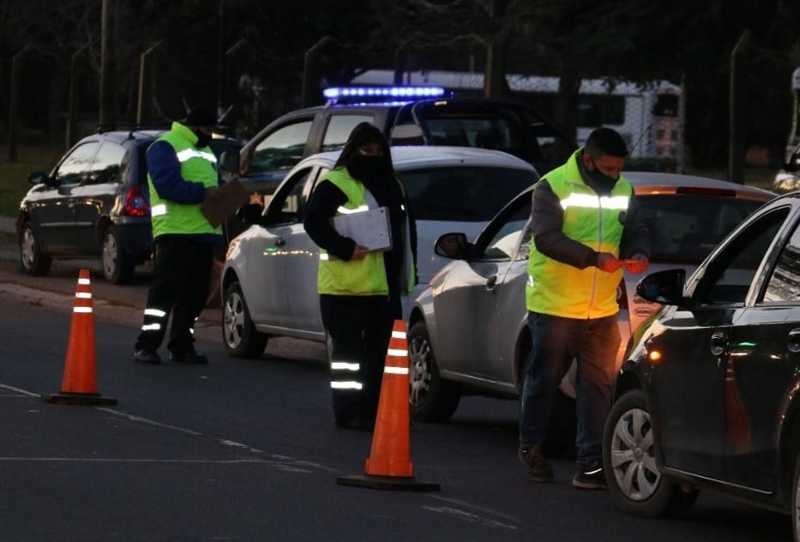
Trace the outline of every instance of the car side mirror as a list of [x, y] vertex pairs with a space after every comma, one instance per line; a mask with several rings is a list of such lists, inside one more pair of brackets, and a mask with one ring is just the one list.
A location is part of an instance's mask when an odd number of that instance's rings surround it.
[[250, 225], [262, 222], [261, 218], [263, 213], [264, 208], [262, 205], [255, 203], [248, 203], [239, 209], [236, 214], [237, 218], [246, 224]]
[[636, 288], [637, 294], [645, 300], [666, 305], [687, 306], [691, 303], [691, 300], [682, 296], [686, 278], [686, 272], [682, 269], [672, 269], [654, 273], [647, 276], [640, 281]]
[[33, 185], [42, 184], [48, 185], [53, 185], [53, 179], [46, 173], [41, 171], [31, 172], [28, 179], [29, 183]]
[[240, 161], [239, 160], [239, 149], [229, 148], [221, 154], [220, 159], [219, 168], [222, 172], [235, 175], [239, 174]]
[[435, 253], [440, 256], [451, 259], [467, 259], [470, 245], [464, 233], [448, 233], [439, 237], [435, 244]]

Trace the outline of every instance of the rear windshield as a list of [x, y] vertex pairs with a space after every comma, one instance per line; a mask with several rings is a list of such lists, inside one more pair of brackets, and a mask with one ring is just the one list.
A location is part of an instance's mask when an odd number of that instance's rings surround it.
[[535, 172], [520, 169], [481, 167], [463, 167], [454, 166], [427, 169], [402, 171], [397, 173], [404, 183], [412, 212], [416, 220], [460, 221], [488, 221], [514, 197], [537, 180]]
[[643, 220], [650, 232], [651, 260], [657, 262], [699, 264], [723, 238], [755, 210], [761, 206], [762, 202], [727, 197], [692, 195], [652, 195], [637, 197], [638, 211], [630, 218], [635, 221]]

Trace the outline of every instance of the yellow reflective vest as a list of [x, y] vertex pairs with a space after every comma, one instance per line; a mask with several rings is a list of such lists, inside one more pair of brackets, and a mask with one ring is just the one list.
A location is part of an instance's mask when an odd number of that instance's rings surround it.
[[[318, 293], [336, 295], [389, 295], [389, 289], [382, 252], [369, 252], [363, 259], [344, 261], [331, 256], [325, 250], [321, 250], [318, 271]], [[339, 167], [328, 172], [320, 182], [331, 182], [347, 196], [347, 202], [337, 210], [339, 215], [366, 211], [378, 207], [376, 201], [362, 183], [351, 176], [345, 167]], [[410, 241], [409, 221], [406, 219], [404, 240], [404, 257], [403, 292], [408, 295], [413, 290], [415, 273]]]
[[[617, 302], [617, 288], [623, 276], [622, 269], [612, 273], [604, 272], [593, 266], [581, 269], [557, 261], [544, 255], [536, 249], [535, 240], [531, 240], [531, 253], [528, 266], [529, 277], [526, 292], [527, 307], [529, 311], [561, 317], [580, 319], [600, 318], [616, 314], [619, 309]], [[633, 186], [621, 175], [609, 196], [600, 196], [582, 180], [578, 166], [576, 151], [565, 164], [546, 174], [541, 182], [547, 182], [560, 201], [564, 216], [562, 231], [568, 237], [589, 247], [598, 252], [606, 252], [618, 257], [624, 226], [623, 222], [633, 193]]]
[[[152, 232], [153, 238], [166, 234], [221, 234], [223, 229], [211, 225], [200, 210], [200, 204], [180, 203], [160, 197], [148, 173], [148, 180], [151, 209]], [[180, 163], [181, 176], [194, 182], [201, 182], [206, 188], [218, 186], [217, 160], [210, 147], [196, 148], [197, 137], [189, 128], [178, 122], [172, 122], [171, 130], [159, 137], [157, 141], [165, 141], [172, 146]]]

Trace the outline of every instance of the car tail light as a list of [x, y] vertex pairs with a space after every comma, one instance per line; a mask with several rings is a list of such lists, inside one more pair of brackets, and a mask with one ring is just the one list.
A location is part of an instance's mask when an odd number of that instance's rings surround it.
[[129, 188], [125, 196], [125, 201], [123, 211], [123, 215], [134, 217], [146, 217], [150, 215], [150, 206], [147, 198], [142, 189], [138, 184]]

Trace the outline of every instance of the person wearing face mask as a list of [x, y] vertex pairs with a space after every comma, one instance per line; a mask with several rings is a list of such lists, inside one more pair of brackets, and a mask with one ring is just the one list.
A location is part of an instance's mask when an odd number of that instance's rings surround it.
[[584, 147], [578, 150], [561, 166], [543, 176], [534, 190], [530, 226], [532, 234], [526, 301], [532, 348], [525, 370], [521, 398], [518, 458], [527, 467], [529, 478], [539, 482], [553, 481], [553, 471], [543, 454], [542, 447], [558, 385], [574, 359], [577, 363], [576, 395], [577, 431], [577, 470], [572, 481], [573, 486], [582, 489], [602, 489], [606, 486], [601, 457], [601, 437], [611, 402], [611, 389], [620, 337], [617, 321], [617, 289], [623, 277], [623, 268], [632, 273], [642, 273], [648, 268], [649, 236], [644, 224], [631, 224], [627, 217], [635, 215], [633, 187], [621, 174], [628, 151], [621, 135], [609, 128], [598, 128], [591, 133]]
[[[318, 182], [305, 208], [304, 226], [310, 237], [321, 249], [317, 283], [323, 324], [326, 331], [329, 356], [334, 420], [339, 427], [370, 428], [374, 424], [385, 358], [394, 320], [402, 318], [402, 297], [411, 293], [416, 282], [415, 250], [416, 246], [416, 231], [403, 188], [394, 173], [389, 146], [382, 132], [369, 123], [362, 123], [354, 128], [333, 169]], [[350, 238], [340, 235], [332, 225], [334, 216], [385, 206], [389, 212], [392, 246], [387, 252], [369, 251]]]
[[191, 110], [183, 121], [172, 123], [170, 130], [159, 137], [148, 149], [146, 154], [152, 229], [154, 244], [154, 276], [149, 289], [142, 327], [134, 348], [134, 361], [147, 364], [159, 364], [162, 360], [157, 351], [163, 340], [171, 314], [170, 337], [167, 347], [172, 362], [190, 364], [206, 364], [208, 359], [195, 351], [193, 338], [194, 324], [204, 306], [208, 294], [214, 250], [223, 244], [221, 228], [212, 226], [201, 212], [201, 204], [219, 185], [216, 157], [209, 146], [212, 130], [216, 123], [216, 116], [207, 109], [197, 108]]

